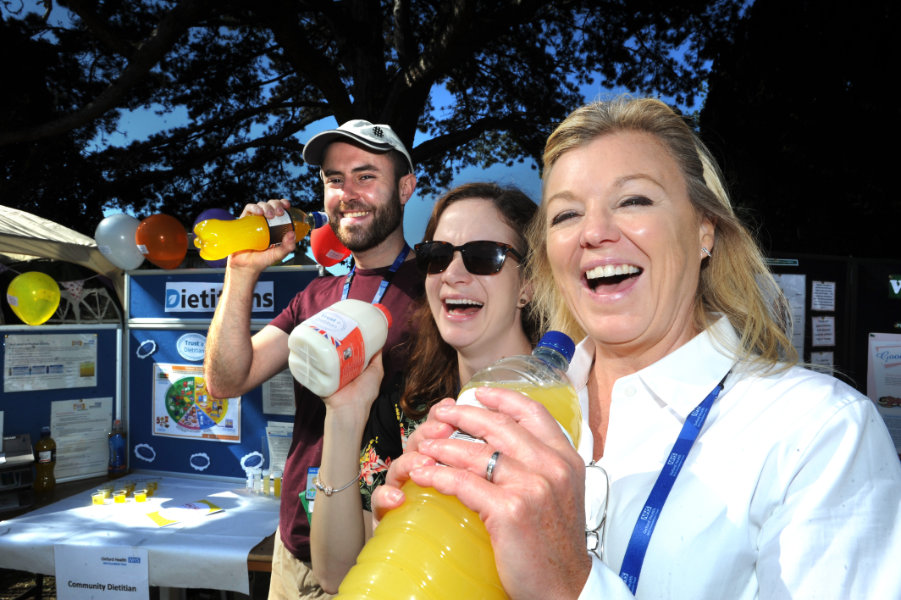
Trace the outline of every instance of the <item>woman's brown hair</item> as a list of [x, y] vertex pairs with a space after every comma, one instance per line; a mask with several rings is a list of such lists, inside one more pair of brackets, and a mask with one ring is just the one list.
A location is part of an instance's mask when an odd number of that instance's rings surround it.
[[[425, 415], [431, 405], [446, 397], [456, 397], [460, 384], [456, 350], [442, 339], [430, 310], [427, 300], [423, 295], [412, 317], [412, 337], [407, 378], [400, 404], [405, 413], [412, 418], [419, 418]], [[492, 203], [504, 221], [516, 235], [515, 248], [524, 257], [528, 256], [530, 250], [525, 231], [537, 210], [537, 204], [517, 188], [499, 186], [495, 183], [481, 182], [460, 185], [445, 193], [436, 203], [425, 230], [423, 241], [432, 240], [441, 216], [448, 207], [458, 201], [470, 199], [483, 199]], [[537, 341], [538, 329], [528, 304], [522, 313], [522, 325], [524, 331], [533, 344]], [[521, 265], [520, 276], [523, 280], [530, 279], [529, 263], [525, 262]]]

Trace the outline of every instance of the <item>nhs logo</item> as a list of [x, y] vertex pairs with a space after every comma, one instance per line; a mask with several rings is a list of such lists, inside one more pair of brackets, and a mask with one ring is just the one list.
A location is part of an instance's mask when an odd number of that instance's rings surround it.
[[[222, 292], [223, 284], [216, 282], [167, 282], [165, 290], [165, 313], [210, 313], [214, 312]], [[274, 281], [257, 282], [254, 291], [252, 312], [272, 312], [274, 308]]]

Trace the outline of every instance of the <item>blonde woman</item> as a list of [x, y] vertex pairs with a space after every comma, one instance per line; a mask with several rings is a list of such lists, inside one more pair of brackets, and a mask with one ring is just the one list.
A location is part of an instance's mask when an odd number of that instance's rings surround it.
[[[524, 397], [504, 390], [484, 390], [479, 397], [488, 410], [438, 403], [389, 473], [388, 482], [373, 498], [376, 517], [403, 501], [399, 484], [407, 478], [457, 496], [483, 518], [490, 533], [501, 580], [511, 598], [684, 598], [688, 599], [825, 598], [901, 598], [901, 573], [894, 563], [901, 550], [901, 467], [885, 426], [869, 400], [839, 380], [798, 367], [786, 323], [784, 301], [749, 233], [734, 215], [713, 159], [690, 127], [666, 105], [651, 98], [585, 105], [570, 115], [549, 138], [545, 149], [543, 198], [534, 232], [536, 300], [550, 324], [582, 338], [568, 374], [578, 391], [589, 430], [577, 452], [569, 446], [545, 411]], [[457, 427], [488, 442], [477, 453], [446, 437]], [[491, 482], [482, 474], [495, 451]]]

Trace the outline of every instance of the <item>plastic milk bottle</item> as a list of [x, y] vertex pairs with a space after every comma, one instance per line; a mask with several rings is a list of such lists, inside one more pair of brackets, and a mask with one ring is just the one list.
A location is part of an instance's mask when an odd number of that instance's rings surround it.
[[312, 392], [321, 397], [329, 396], [358, 376], [365, 368], [374, 354], [384, 345], [391, 322], [391, 315], [384, 305], [352, 299], [346, 299], [335, 303], [299, 324], [289, 336], [289, 368], [294, 378]]

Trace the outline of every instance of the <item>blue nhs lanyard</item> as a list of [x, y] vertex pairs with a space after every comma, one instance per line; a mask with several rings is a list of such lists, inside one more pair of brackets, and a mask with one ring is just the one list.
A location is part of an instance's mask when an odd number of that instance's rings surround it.
[[[403, 248], [390, 267], [386, 278], [383, 278], [376, 293], [371, 302], [373, 304], [379, 303], [382, 299], [390, 283], [391, 279], [406, 259], [411, 249], [405, 241]], [[341, 298], [343, 300], [347, 299], [352, 281], [355, 273], [355, 263], [348, 274], [347, 274], [343, 288]]]
[[671, 451], [663, 469], [659, 475], [638, 518], [629, 541], [619, 575], [634, 595], [636, 591], [641, 570], [650, 539], [664, 504], [683, 465], [690, 450], [697, 438], [715, 401], [723, 388], [728, 373], [724, 377], [699, 405], [688, 416]]

